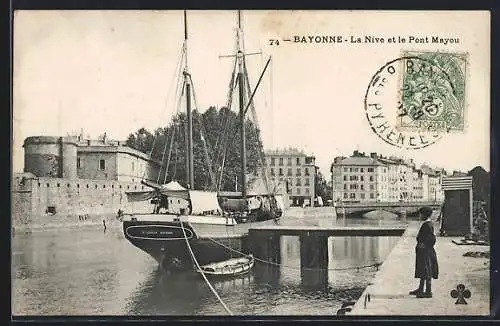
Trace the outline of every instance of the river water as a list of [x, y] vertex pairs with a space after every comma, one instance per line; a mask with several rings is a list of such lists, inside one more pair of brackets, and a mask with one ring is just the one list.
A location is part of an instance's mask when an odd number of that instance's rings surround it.
[[[159, 270], [156, 262], [146, 254], [129, 243], [118, 226], [104, 231], [98, 228], [84, 229], [69, 229], [18, 234], [12, 237], [12, 315], [218, 315], [227, 313], [199, 275], [167, 273]], [[357, 269], [356, 266], [364, 266], [383, 261], [397, 242], [398, 237], [329, 237], [329, 271], [300, 271], [300, 245], [298, 237], [281, 237], [281, 266], [277, 267], [257, 262], [250, 274], [236, 279], [212, 282], [214, 287], [234, 315], [335, 315], [344, 300], [357, 299], [373, 278], [376, 271], [374, 267]], [[337, 219], [329, 217], [328, 210], [306, 210], [304, 214], [284, 219], [284, 223], [293, 224], [336, 225], [364, 225], [401, 224], [395, 219]]]

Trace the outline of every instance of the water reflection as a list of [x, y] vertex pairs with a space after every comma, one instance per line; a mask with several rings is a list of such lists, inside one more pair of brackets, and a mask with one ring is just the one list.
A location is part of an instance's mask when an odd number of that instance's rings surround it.
[[[105, 234], [100, 230], [83, 230], [17, 234], [12, 241], [12, 261], [13, 289], [12, 307], [14, 315], [76, 315], [125, 314], [138, 315], [225, 315], [225, 311], [200, 276], [195, 274], [169, 274], [158, 270], [156, 262], [124, 239], [119, 229], [108, 229]], [[299, 237], [285, 237], [280, 238], [279, 266], [256, 262], [253, 271], [246, 276], [231, 280], [213, 281], [213, 286], [234, 314], [251, 315], [335, 314], [343, 301], [358, 297], [374, 275], [376, 268], [355, 268], [380, 262], [386, 257], [397, 241], [398, 237], [332, 237], [328, 239], [328, 265], [326, 269], [301, 269], [301, 247]], [[308, 222], [322, 224], [340, 223], [351, 225], [373, 223], [373, 221], [342, 220], [314, 216], [306, 218]]]

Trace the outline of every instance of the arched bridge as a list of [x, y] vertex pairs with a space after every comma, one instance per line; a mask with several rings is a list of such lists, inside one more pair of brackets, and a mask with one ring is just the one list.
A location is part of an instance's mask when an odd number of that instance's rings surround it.
[[439, 209], [443, 203], [439, 201], [405, 201], [397, 202], [363, 202], [353, 203], [345, 202], [336, 204], [336, 210], [337, 216], [351, 215], [358, 214], [363, 214], [368, 212], [377, 210], [381, 210], [394, 213], [398, 215], [407, 215], [412, 214], [417, 212], [419, 208], [426, 206], [435, 209]]

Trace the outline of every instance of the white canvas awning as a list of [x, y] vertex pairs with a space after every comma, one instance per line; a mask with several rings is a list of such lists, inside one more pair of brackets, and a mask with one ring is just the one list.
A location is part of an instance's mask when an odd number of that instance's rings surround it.
[[200, 214], [204, 212], [215, 211], [221, 211], [218, 201], [217, 194], [216, 192], [198, 191], [189, 191], [189, 196], [191, 203], [192, 209], [190, 214]]

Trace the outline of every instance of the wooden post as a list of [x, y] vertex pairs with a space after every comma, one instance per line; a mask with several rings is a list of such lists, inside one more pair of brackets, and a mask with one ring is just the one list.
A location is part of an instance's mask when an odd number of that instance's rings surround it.
[[249, 238], [251, 250], [251, 253], [256, 257], [262, 260], [276, 264], [280, 264], [281, 260], [280, 241], [281, 239], [279, 235], [274, 235], [268, 232], [251, 231], [249, 234]]
[[324, 235], [317, 235], [309, 234], [311, 235], [305, 234], [300, 236], [300, 245], [301, 267], [304, 268], [327, 268], [328, 262], [328, 236]]
[[325, 288], [328, 283], [328, 236], [322, 235], [309, 235], [305, 234], [300, 237], [300, 248], [301, 270], [301, 276], [302, 284], [305, 288], [312, 289], [316, 289]]

